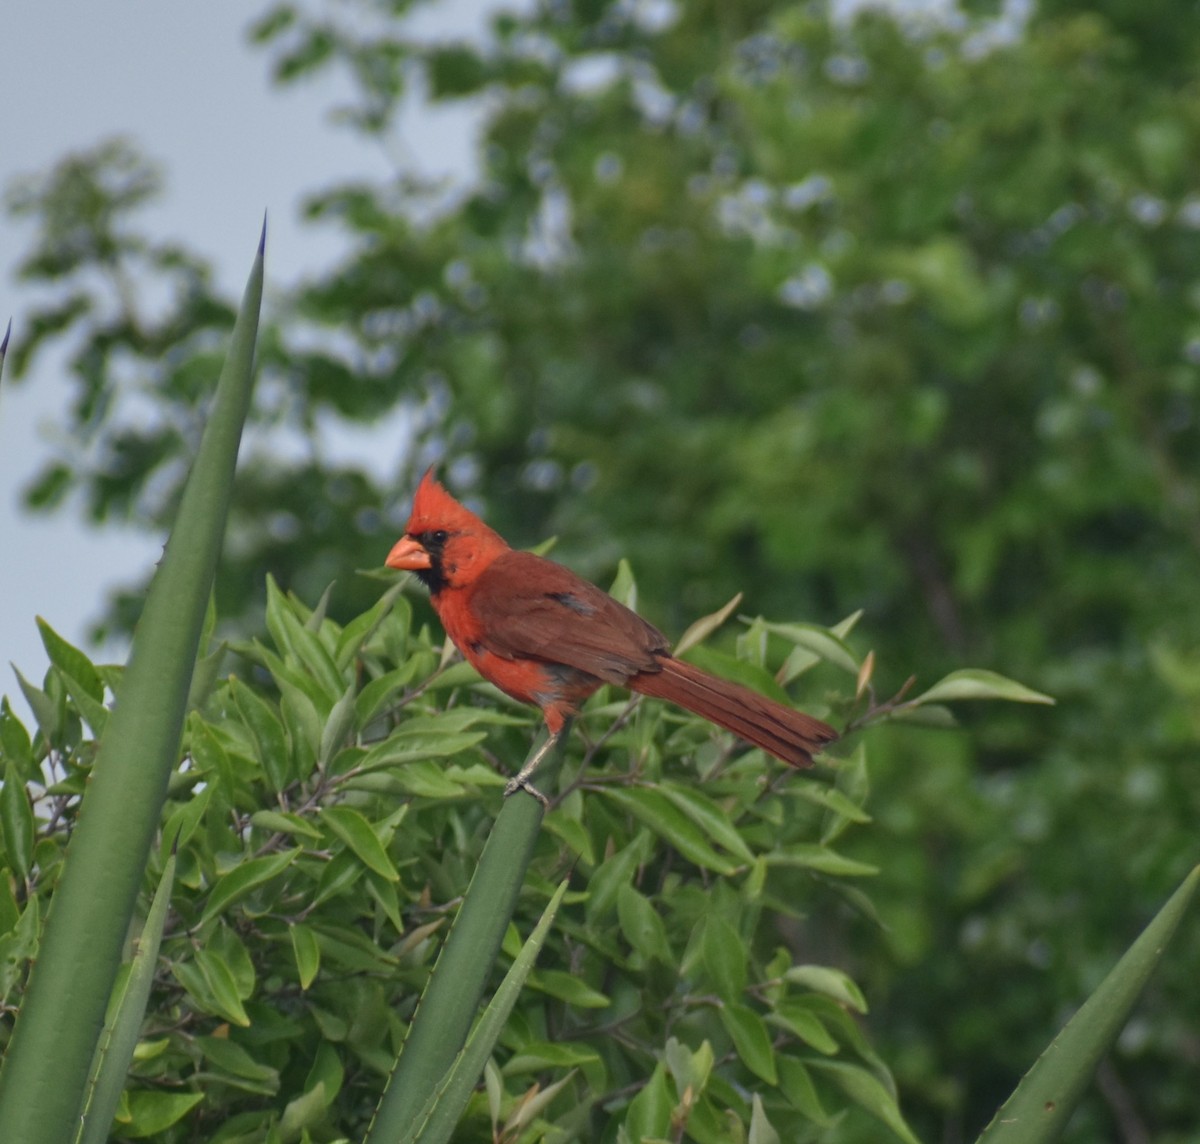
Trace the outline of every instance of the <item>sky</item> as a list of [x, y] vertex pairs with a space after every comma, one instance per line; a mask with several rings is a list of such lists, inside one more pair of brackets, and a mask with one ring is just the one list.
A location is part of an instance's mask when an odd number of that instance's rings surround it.
[[[336, 233], [300, 226], [297, 209], [303, 193], [347, 178], [385, 179], [409, 169], [458, 179], [470, 176], [474, 118], [470, 112], [410, 106], [385, 150], [335, 127], [329, 111], [349, 90], [332, 77], [281, 91], [269, 85], [267, 55], [246, 43], [246, 28], [265, 7], [236, 0], [209, 0], [203, 5], [100, 3], [70, 6], [61, 0], [14, 5], [4, 18], [4, 65], [0, 69], [0, 106], [6, 110], [0, 153], [0, 194], [18, 177], [45, 171], [63, 156], [117, 135], [128, 137], [165, 171], [166, 194], [142, 215], [142, 224], [156, 238], [178, 238], [213, 262], [222, 291], [239, 297], [256, 248], [264, 209], [269, 212], [266, 307], [272, 290], [337, 260], [341, 246]], [[47, 517], [23, 513], [21, 491], [50, 455], [57, 417], [71, 396], [61, 359], [44, 352], [31, 374], [15, 385], [8, 370], [0, 386], [0, 691], [27, 714], [10, 663], [39, 685], [48, 663], [34, 621], [40, 615], [65, 638], [108, 660], [124, 659], [124, 646], [92, 647], [87, 636], [111, 587], [138, 581], [159, 554], [164, 537], [86, 525], [76, 505]], [[33, 232], [0, 214], [0, 330], [11, 315], [13, 346], [22, 336], [22, 315], [37, 298], [14, 274]], [[420, 15], [420, 31], [435, 38], [479, 29], [489, 0], [449, 0]]]

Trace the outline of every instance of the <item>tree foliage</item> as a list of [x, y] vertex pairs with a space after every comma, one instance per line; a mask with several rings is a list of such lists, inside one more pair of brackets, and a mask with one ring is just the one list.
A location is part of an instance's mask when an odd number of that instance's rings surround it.
[[[504, 781], [496, 757], [520, 759], [536, 715], [505, 702], [464, 663], [451, 665], [395, 589], [344, 627], [271, 587], [267, 610], [268, 639], [239, 642], [240, 670], [218, 679], [214, 653], [205, 657], [147, 876], [148, 894], [174, 854], [175, 887], [151, 1003], [115, 1128], [117, 1138], [215, 1142], [361, 1138], [495, 815]], [[502, 960], [511, 959], [562, 877], [574, 886], [463, 1125], [464, 1138], [535, 1141], [555, 1128], [574, 1140], [639, 1140], [685, 1128], [692, 1140], [720, 1144], [746, 1131], [817, 1140], [844, 1120], [842, 1139], [913, 1138], [898, 1111], [892, 1077], [857, 1023], [868, 1004], [847, 972], [821, 963], [822, 945], [807, 915], [842, 901], [861, 913], [867, 899], [853, 885], [874, 870], [840, 851], [840, 839], [867, 823], [865, 758], [859, 750], [831, 777], [765, 776], [762, 759], [699, 720], [603, 690], [588, 702], [538, 844]], [[31, 735], [5, 702], [0, 712], [5, 877], [0, 879], [0, 994], [15, 1006], [35, 950], [38, 922], [55, 888], [96, 746], [111, 718], [103, 699], [121, 678], [44, 628], [52, 665], [43, 686], [24, 685], [38, 722]], [[788, 654], [788, 640], [765, 640], [760, 622], [741, 641], [740, 673], [808, 678], [815, 656]]]
[[[943, 23], [869, 13], [849, 23], [818, 5], [736, 4], [553, 3], [494, 17], [485, 36], [428, 45], [407, 34], [386, 4], [319, 13], [278, 4], [254, 28], [282, 85], [331, 66], [347, 70], [359, 95], [343, 119], [370, 140], [389, 138], [401, 97], [419, 75], [435, 100], [478, 99], [487, 110], [475, 183], [450, 197], [409, 177], [316, 189], [306, 211], [347, 238], [345, 260], [287, 293], [264, 343], [257, 451], [244, 475], [220, 594], [231, 617], [254, 606], [264, 568], [309, 599], [338, 577], [331, 613], [344, 619], [366, 608], [377, 588], [353, 570], [376, 565], [403, 517], [398, 498], [431, 459], [517, 543], [559, 534], [559, 556], [594, 576], [630, 555], [650, 614], [670, 628], [744, 589], [756, 612], [835, 618], [866, 607], [885, 663], [919, 662], [932, 678], [966, 656], [1059, 696], [1054, 716], [994, 715], [966, 741], [894, 734], [872, 759], [879, 829], [855, 842], [855, 858], [881, 867], [885, 951], [852, 929], [828, 935], [885, 1002], [871, 1017], [920, 1123], [944, 1135], [980, 1126], [1044, 1042], [1058, 1009], [1080, 997], [1194, 860], [1198, 554], [1200, 159], [1195, 28], [1164, 4], [1046, 2], [1023, 28], [970, 13]], [[135, 212], [155, 186], [155, 172], [127, 146], [108, 145], [12, 192], [10, 203], [42, 224], [25, 275], [61, 284], [61, 300], [29, 317], [9, 356], [19, 373], [42, 345], [70, 336], [77, 389], [64, 455], [34, 482], [30, 501], [49, 509], [78, 487], [92, 516], [160, 523], [172, 513], [184, 449], [203, 417], [198, 378], [232, 312], [195, 254], [139, 236]], [[1078, 1136], [1188, 1131], [1194, 1006], [1162, 1001], [1111, 1062]], [[322, 430], [397, 415], [394, 480], [323, 459]], [[288, 434], [306, 447], [286, 463], [270, 446]]]

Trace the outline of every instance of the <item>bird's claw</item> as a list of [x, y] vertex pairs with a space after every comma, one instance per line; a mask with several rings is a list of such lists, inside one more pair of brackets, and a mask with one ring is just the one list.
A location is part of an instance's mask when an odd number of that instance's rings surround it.
[[506, 783], [504, 794], [506, 798], [515, 794], [518, 790], [522, 790], [540, 802], [544, 809], [549, 809], [550, 804], [549, 799], [524, 776], [518, 774]]

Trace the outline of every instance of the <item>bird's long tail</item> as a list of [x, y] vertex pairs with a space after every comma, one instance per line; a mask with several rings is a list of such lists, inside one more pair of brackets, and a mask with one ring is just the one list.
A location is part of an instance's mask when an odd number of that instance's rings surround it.
[[713, 722], [794, 767], [808, 767], [824, 746], [838, 737], [838, 733], [826, 723], [783, 705], [741, 685], [714, 676], [682, 660], [665, 655], [660, 661], [661, 671], [637, 673], [625, 683], [630, 689], [649, 696], [666, 699]]

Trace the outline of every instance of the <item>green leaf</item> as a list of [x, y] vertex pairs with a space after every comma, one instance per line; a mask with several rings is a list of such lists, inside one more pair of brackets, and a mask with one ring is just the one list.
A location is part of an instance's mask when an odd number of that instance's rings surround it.
[[778, 1082], [774, 1051], [767, 1026], [757, 1012], [743, 1005], [726, 1003], [718, 1011], [721, 1022], [731, 1038], [740, 1059], [753, 1073], [769, 1084], [774, 1085]]
[[374, 943], [371, 939], [355, 930], [342, 927], [323, 926], [314, 930], [320, 946], [322, 962], [335, 971], [339, 970], [372, 974], [387, 973], [394, 970], [397, 959]]
[[871, 1072], [860, 1066], [840, 1061], [815, 1058], [806, 1062], [808, 1069], [824, 1074], [854, 1102], [881, 1122], [898, 1138], [908, 1144], [921, 1144], [902, 1117], [894, 1094]]
[[324, 866], [319, 877], [317, 887], [312, 898], [312, 905], [319, 905], [343, 894], [363, 877], [368, 869], [349, 847], [336, 853]]
[[673, 1037], [669, 1037], [664, 1052], [664, 1058], [675, 1084], [676, 1091], [681, 1097], [689, 1087], [697, 1098], [707, 1087], [714, 1063], [712, 1045], [705, 1039], [695, 1053], [685, 1044]]
[[746, 1144], [780, 1144], [780, 1137], [771, 1124], [765, 1112], [760, 1095], [755, 1092], [752, 1097], [752, 1110], [750, 1128]]
[[662, 918], [649, 900], [630, 885], [624, 883], [617, 893], [617, 911], [621, 930], [631, 947], [647, 960], [656, 959], [669, 966], [673, 964], [671, 948]]
[[227, 1037], [202, 1036], [195, 1039], [195, 1043], [202, 1053], [208, 1065], [219, 1073], [221, 1080], [245, 1091], [268, 1095], [273, 1095], [279, 1091], [279, 1073], [277, 1069], [255, 1058], [243, 1047]]
[[529, 727], [529, 720], [523, 717], [517, 717], [495, 708], [460, 706], [425, 715], [410, 714], [399, 724], [391, 738], [398, 741], [410, 740], [427, 740], [467, 730], [481, 724], [490, 726]]
[[618, 561], [617, 572], [609, 589], [609, 593], [612, 597], [632, 610], [637, 611], [637, 584], [631, 566], [627, 560], [623, 558]]
[[390, 586], [372, 607], [346, 624], [338, 637], [335, 655], [335, 662], [340, 671], [345, 671], [391, 612], [405, 632], [411, 625], [411, 604], [402, 596], [404, 580]]
[[281, 874], [302, 853], [298, 848], [241, 862], [219, 880], [210, 895], [200, 921], [201, 926], [253, 891]]
[[676, 643], [674, 650], [675, 656], [680, 656], [693, 647], [701, 643], [714, 631], [723, 625], [733, 613], [742, 600], [742, 593], [739, 592], [722, 608], [693, 622]]
[[790, 1014], [797, 1008], [806, 1010], [817, 1016], [825, 1027], [836, 1037], [842, 1046], [848, 1046], [860, 1061], [870, 1065], [881, 1079], [890, 1085], [890, 1079], [883, 1065], [868, 1043], [861, 1020], [831, 998], [819, 993], [807, 993], [781, 1002], [780, 1008]]
[[570, 1070], [563, 1077], [541, 1089], [535, 1088], [521, 1097], [518, 1106], [508, 1123], [511, 1128], [520, 1128], [536, 1122], [561, 1091], [574, 1080], [576, 1070]]
[[314, 1061], [305, 1082], [305, 1090], [311, 1090], [319, 1084], [324, 1088], [327, 1105], [331, 1103], [341, 1090], [345, 1077], [345, 1071], [337, 1051], [328, 1042], [323, 1041], [318, 1046]]
[[172, 849], [182, 850], [191, 839], [200, 825], [212, 797], [213, 790], [210, 786], [206, 788], [170, 812], [162, 830], [162, 838], [160, 846], [160, 856], [165, 863]]
[[140, 1139], [158, 1134], [180, 1121], [194, 1108], [204, 1100], [204, 1093], [170, 1093], [152, 1090], [136, 1089], [128, 1093], [128, 1115], [123, 1119], [120, 1134], [126, 1138]]
[[809, 844], [796, 844], [764, 856], [767, 864], [774, 866], [796, 866], [808, 868], [835, 877], [854, 877], [873, 876], [879, 873], [878, 867], [845, 857], [826, 847]]
[[15, 665], [13, 669], [17, 677], [20, 688], [34, 715], [35, 720], [47, 744], [56, 742], [60, 727], [60, 719], [57, 705], [47, 693], [28, 682]]
[[103, 699], [104, 688], [99, 676], [91, 661], [85, 654], [58, 635], [42, 618], [38, 617], [36, 621], [43, 644], [52, 665], [77, 682], [88, 696], [98, 701]]
[[702, 939], [702, 956], [705, 970], [712, 981], [719, 997], [729, 1003], [738, 1003], [742, 1000], [747, 981], [746, 946], [737, 930], [718, 913], [710, 913], [705, 920]]
[[548, 832], [556, 836], [589, 866], [595, 865], [596, 858], [590, 834], [585, 824], [577, 818], [571, 817], [564, 805], [557, 807], [557, 813], [548, 817], [545, 824]]
[[950, 673], [926, 691], [908, 703], [913, 706], [962, 700], [1003, 700], [1026, 703], [1053, 704], [1054, 699], [991, 671], [979, 669], [964, 669]]
[[835, 1055], [840, 1049], [839, 1043], [829, 1031], [815, 1012], [802, 1001], [786, 999], [777, 1004], [769, 1019], [774, 1024], [779, 1024], [786, 1028], [818, 1052], [828, 1055]]
[[285, 660], [301, 666], [318, 684], [325, 699], [325, 709], [329, 708], [346, 689], [347, 681], [317, 632], [308, 628], [298, 612], [298, 603], [284, 596], [272, 577], [267, 577], [268, 598], [266, 614], [268, 628], [277, 647]]
[[[541, 1041], [524, 1042], [519, 1051], [505, 1062], [503, 1073], [505, 1077], [517, 1076], [524, 1073], [544, 1071], [548, 1068], [575, 1068], [598, 1064], [601, 1058], [595, 1049], [576, 1043], [565, 1043]], [[528, 980], [531, 985], [539, 971], [533, 970]]]
[[645, 857], [650, 839], [649, 831], [643, 830], [634, 840], [601, 863], [592, 873], [588, 886], [588, 899], [586, 905], [588, 924], [594, 927], [605, 921], [616, 909], [618, 895], [622, 886], [629, 884], [636, 870]]
[[26, 491], [25, 502], [30, 508], [43, 509], [60, 506], [75, 483], [71, 469], [60, 463], [51, 463], [43, 469], [34, 483]]
[[648, 1081], [631, 1101], [625, 1114], [624, 1127], [629, 1139], [639, 1143], [646, 1140], [666, 1137], [670, 1129], [670, 1118], [675, 1102], [664, 1064], [659, 1061]]
[[[840, 668], [852, 675], [857, 675], [860, 663], [843, 639], [829, 630], [814, 624], [802, 623], [774, 623], [760, 620], [766, 630], [782, 637], [795, 645]], [[750, 617], [742, 617], [749, 623]]]
[[110, 715], [109, 709], [91, 694], [85, 686], [66, 673], [60, 670], [59, 677], [72, 702], [97, 739], [101, 739], [106, 729]]
[[300, 836], [312, 841], [319, 840], [322, 836], [320, 829], [312, 822], [295, 813], [266, 810], [255, 811], [251, 818], [251, 823], [261, 829], [292, 836]]
[[886, 718], [914, 725], [942, 729], [951, 729], [959, 726], [959, 722], [949, 707], [941, 704], [924, 704], [920, 706], [904, 704], [890, 712]]
[[698, 865], [725, 876], [731, 876], [738, 867], [714, 850], [702, 831], [691, 818], [684, 814], [666, 794], [648, 787], [623, 788], [607, 787], [602, 791], [604, 798], [627, 810], [680, 852], [685, 857]]
[[1200, 866], [1194, 868], [1136, 941], [1039, 1058], [979, 1138], [979, 1144], [1046, 1144], [1059, 1138], [1102, 1056], [1111, 1048], [1190, 905], [1200, 882]]
[[459, 99], [478, 94], [493, 77], [488, 56], [482, 54], [473, 47], [461, 42], [450, 42], [434, 47], [425, 60], [429, 75], [430, 94], [433, 100]]
[[[863, 824], [871, 822], [872, 818], [862, 807], [836, 788], [819, 786], [814, 783], [801, 778], [789, 785], [788, 793], [826, 809], [839, 818], [852, 823]], [[822, 842], [829, 841], [823, 835]]]
[[321, 821], [356, 854], [365, 865], [393, 883], [399, 879], [399, 875], [370, 824], [362, 814], [352, 808], [343, 806], [334, 806], [321, 809]]
[[18, 923], [20, 916], [20, 909], [15, 898], [12, 879], [5, 877], [0, 877], [0, 935], [8, 934]]
[[605, 994], [591, 988], [573, 974], [558, 970], [545, 969], [532, 971], [528, 981], [529, 987], [554, 997], [578, 1008], [591, 1009], [605, 1008], [611, 1005], [611, 999]]
[[788, 968], [783, 977], [790, 983], [801, 985], [832, 998], [840, 1004], [861, 1014], [867, 1014], [867, 1003], [860, 989], [852, 979], [841, 970], [817, 965], [799, 965]]
[[352, 683], [334, 705], [321, 734], [317, 759], [318, 767], [322, 773], [326, 772], [330, 763], [354, 730], [357, 724], [355, 688]]
[[658, 789], [688, 817], [699, 826], [710, 839], [748, 864], [755, 860], [755, 856], [746, 843], [731, 818], [729, 811], [721, 807], [699, 789], [667, 781], [660, 784]]
[[367, 683], [358, 694], [354, 701], [354, 708], [358, 726], [367, 727], [397, 700], [412, 681], [421, 665], [418, 659], [412, 658], [397, 668]]
[[322, 717], [310, 696], [304, 691], [296, 687], [286, 678], [276, 680], [281, 692], [279, 709], [285, 731], [288, 750], [288, 768], [293, 776], [303, 781], [308, 779], [317, 763], [319, 749], [327, 722], [323, 722]]
[[207, 985], [216, 1012], [238, 1026], [248, 1028], [251, 1022], [243, 1006], [241, 994], [233, 971], [227, 960], [210, 947], [201, 947], [195, 951], [195, 964]]
[[30, 737], [24, 725], [13, 713], [7, 697], [0, 699], [0, 758], [4, 764], [0, 776], [6, 779], [12, 778], [27, 782], [40, 774], [34, 764]]
[[[303, 620], [303, 626], [309, 631], [320, 634], [323, 638], [329, 633], [325, 627], [329, 604], [336, 582], [331, 580], [323, 591], [315, 607], [310, 612], [294, 595], [290, 597], [293, 602], [297, 616]], [[325, 640], [328, 647], [330, 641]]]
[[248, 948], [238, 935], [237, 931], [232, 925], [222, 924], [213, 927], [207, 941], [208, 948], [219, 955], [227, 964], [234, 979], [239, 997], [245, 999], [253, 995], [257, 981], [255, 966]]
[[483, 731], [448, 732], [443, 733], [416, 735], [396, 734], [369, 750], [356, 766], [357, 770], [362, 773], [409, 764], [413, 762], [459, 754], [475, 746], [487, 736]]
[[301, 989], [306, 991], [316, 978], [320, 965], [320, 948], [315, 935], [309, 926], [297, 923], [290, 926], [289, 930]]
[[236, 787], [232, 763], [225, 745], [210, 725], [193, 713], [189, 720], [187, 744], [193, 762], [208, 782], [218, 786], [226, 802], [233, 803]]
[[319, 1080], [316, 1084], [288, 1102], [280, 1119], [280, 1137], [285, 1140], [294, 1139], [301, 1131], [317, 1124], [324, 1116], [334, 1094], [327, 1091], [326, 1084]]
[[32, 806], [25, 786], [14, 766], [0, 788], [0, 831], [8, 864], [23, 880], [28, 879], [32, 866], [35, 825]]
[[367, 879], [368, 892], [390, 923], [397, 934], [405, 934], [405, 926], [402, 915], [397, 887], [399, 883], [390, 881], [374, 871], [367, 870]]
[[802, 1062], [791, 1055], [780, 1055], [777, 1061], [780, 1077], [780, 1089], [792, 1105], [802, 1112], [807, 1119], [822, 1127], [830, 1127], [838, 1118], [826, 1110], [822, 1104], [815, 1085], [807, 1069]]
[[311, 701], [320, 721], [327, 718], [336, 698], [327, 695], [320, 684], [299, 664], [294, 661], [284, 659], [264, 646], [257, 640], [246, 642], [231, 642], [232, 649], [269, 673], [275, 682], [287, 681], [293, 689], [304, 693]]
[[[349, 789], [388, 790], [434, 800], [447, 800], [461, 798], [472, 793], [480, 775], [474, 771], [470, 776], [459, 768], [450, 768], [434, 762], [410, 762], [385, 778], [369, 775], [360, 775], [349, 780], [346, 785]], [[498, 786], [502, 781], [500, 776], [484, 772]], [[373, 781], [384, 783], [381, 787], [373, 786]]]
[[235, 677], [230, 677], [230, 691], [237, 709], [250, 732], [255, 748], [255, 755], [274, 792], [281, 792], [294, 778], [282, 723], [271, 706]]
[[[268, 1110], [260, 1108], [254, 1111], [237, 1113], [227, 1118], [204, 1144], [284, 1144], [278, 1134], [276, 1122], [277, 1114]], [[299, 1144], [312, 1144], [311, 1140], [302, 1139]]]
[[14, 928], [0, 937], [0, 1000], [7, 1000], [19, 982], [24, 979], [27, 967], [37, 956], [42, 927], [40, 898], [34, 897], [29, 899]]

